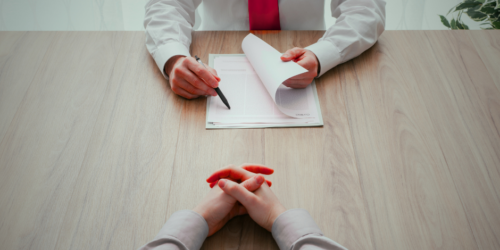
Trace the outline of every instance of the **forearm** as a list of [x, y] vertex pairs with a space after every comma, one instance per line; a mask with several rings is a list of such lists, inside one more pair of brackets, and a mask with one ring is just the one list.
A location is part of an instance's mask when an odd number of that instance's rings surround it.
[[151, 250], [155, 249], [162, 250], [187, 250], [200, 249], [200, 248], [208, 234], [209, 229], [207, 223], [203, 217], [197, 213], [191, 210], [180, 210], [182, 211], [175, 212], [164, 225], [156, 237], [151, 241], [140, 248], [140, 250]]
[[305, 48], [312, 51], [317, 56], [321, 66], [321, 70], [320, 75], [339, 64], [349, 60], [359, 55], [375, 44], [385, 27], [385, 0], [332, 0], [332, 15], [337, 18], [336, 23], [326, 31], [323, 37], [317, 43]]
[[302, 209], [290, 209], [278, 216], [274, 222], [272, 228], [272, 234], [281, 250], [299, 250], [304, 249], [313, 250], [347, 250], [345, 248], [336, 242], [324, 236], [322, 232], [307, 211]]
[[167, 61], [172, 57], [178, 55], [189, 56], [189, 47], [192, 39], [191, 34], [195, 19], [194, 15], [196, 7], [199, 5], [199, 0], [151, 0], [146, 4], [145, 13], [144, 25], [146, 32], [146, 46], [160, 70], [164, 73], [164, 68]]

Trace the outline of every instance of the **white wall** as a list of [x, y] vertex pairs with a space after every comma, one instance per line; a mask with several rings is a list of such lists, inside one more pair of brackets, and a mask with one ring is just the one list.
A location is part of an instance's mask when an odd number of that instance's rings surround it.
[[[0, 0], [0, 30], [143, 30], [144, 6], [147, 0]], [[438, 14], [446, 14], [448, 10], [462, 0], [386, 0], [386, 30], [395, 30], [447, 29], [441, 24]], [[325, 19], [327, 27], [335, 23], [335, 18], [331, 17], [330, 0], [325, 0]], [[465, 18], [466, 22], [471, 29], [479, 29], [477, 24]]]

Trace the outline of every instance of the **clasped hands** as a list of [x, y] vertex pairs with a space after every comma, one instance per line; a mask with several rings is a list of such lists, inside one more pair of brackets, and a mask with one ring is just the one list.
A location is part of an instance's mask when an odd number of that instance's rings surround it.
[[[205, 68], [201, 65], [192, 57], [178, 56], [174, 56], [168, 60], [164, 67], [164, 71], [169, 77], [169, 81], [172, 91], [178, 95], [188, 99], [192, 99], [206, 95], [217, 96], [216, 92], [213, 88], [218, 87], [220, 80], [215, 70], [209, 67]], [[296, 47], [285, 52], [281, 57], [282, 62], [293, 61], [309, 71], [286, 80], [283, 84], [288, 87], [293, 88], [306, 88], [318, 74], [319, 62], [315, 54], [308, 50]]]
[[258, 224], [267, 230], [271, 231], [273, 223], [278, 216], [286, 210], [275, 195], [270, 188], [272, 183], [264, 178], [261, 174], [268, 175], [272, 174], [274, 170], [266, 166], [253, 164], [245, 164], [239, 167], [230, 165], [213, 173], [207, 180], [210, 185], [211, 189], [207, 195], [193, 210], [202, 216], [207, 222], [209, 229], [208, 237], [212, 235], [220, 229], [231, 219], [236, 216], [247, 214]]

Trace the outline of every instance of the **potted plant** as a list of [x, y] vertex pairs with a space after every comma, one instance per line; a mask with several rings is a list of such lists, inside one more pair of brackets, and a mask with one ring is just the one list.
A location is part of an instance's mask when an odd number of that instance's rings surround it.
[[444, 15], [439, 15], [442, 23], [447, 27], [453, 30], [468, 30], [469, 28], [462, 20], [461, 18], [464, 13], [468, 15], [472, 20], [478, 22], [482, 22], [480, 25], [481, 29], [500, 29], [500, 0], [465, 0], [452, 8], [450, 10], [446, 15], [447, 16], [451, 13], [458, 13], [455, 18], [452, 14], [452, 19], [449, 21]]

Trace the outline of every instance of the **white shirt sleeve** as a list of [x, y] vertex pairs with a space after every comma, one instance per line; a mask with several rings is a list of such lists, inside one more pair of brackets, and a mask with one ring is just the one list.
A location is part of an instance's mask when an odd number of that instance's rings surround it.
[[336, 23], [326, 31], [322, 38], [316, 43], [305, 48], [314, 53], [317, 57], [321, 68], [318, 77], [322, 75], [330, 69], [359, 55], [374, 45], [384, 30], [385, 26], [385, 0], [332, 0], [331, 7], [333, 17], [337, 18]]
[[178, 55], [190, 56], [189, 49], [192, 40], [191, 33], [195, 20], [195, 10], [202, 0], [149, 0], [145, 7], [145, 14], [144, 25], [146, 32], [146, 46], [163, 75], [167, 77], [163, 69], [166, 62], [172, 57]]
[[272, 234], [275, 240], [281, 250], [347, 250], [343, 246], [323, 235], [323, 234], [308, 212], [303, 209], [290, 209], [279, 215], [274, 222], [272, 228]]
[[138, 250], [196, 250], [200, 249], [209, 231], [208, 224], [202, 216], [191, 210], [182, 210], [174, 213], [164, 225], [156, 237], [145, 245]]

